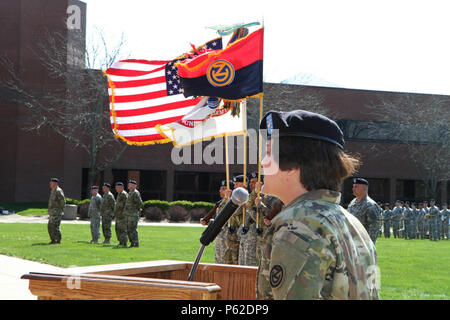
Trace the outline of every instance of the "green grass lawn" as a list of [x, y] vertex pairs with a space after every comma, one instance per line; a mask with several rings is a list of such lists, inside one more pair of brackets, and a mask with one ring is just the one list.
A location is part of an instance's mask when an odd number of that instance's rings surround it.
[[[172, 260], [193, 261], [200, 246], [199, 239], [204, 228], [190, 227], [138, 226], [140, 248], [118, 248], [114, 230], [111, 245], [93, 244], [88, 243], [91, 239], [89, 224], [61, 224], [62, 240], [62, 245], [48, 245], [49, 239], [46, 224], [0, 223], [0, 253], [63, 267], [83, 266], [154, 260]], [[203, 255], [202, 262], [214, 262], [214, 253], [213, 246], [209, 245]]]
[[[139, 226], [140, 248], [119, 248], [113, 231], [113, 245], [89, 244], [90, 236], [89, 224], [61, 224], [62, 237], [62, 245], [48, 245], [49, 239], [46, 224], [0, 223], [0, 253], [64, 267], [82, 266], [167, 259], [171, 260], [194, 261], [200, 245], [199, 239], [204, 227], [191, 227]], [[414, 299], [450, 299], [450, 241], [442, 241], [390, 239], [379, 238], [377, 242], [378, 261], [381, 272], [381, 298], [393, 300]], [[201, 262], [214, 262], [213, 243], [205, 249]]]

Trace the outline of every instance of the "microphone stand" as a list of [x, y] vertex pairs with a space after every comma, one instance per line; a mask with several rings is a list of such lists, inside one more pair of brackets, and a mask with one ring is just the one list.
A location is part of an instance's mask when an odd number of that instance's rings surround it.
[[193, 281], [197, 268], [203, 253], [204, 249], [205, 249], [205, 245], [202, 245], [199, 250], [197, 254], [197, 256], [191, 269], [189, 274], [188, 281]]

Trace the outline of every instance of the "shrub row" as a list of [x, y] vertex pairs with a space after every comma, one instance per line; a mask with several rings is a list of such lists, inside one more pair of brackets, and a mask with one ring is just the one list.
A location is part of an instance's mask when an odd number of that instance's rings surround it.
[[[159, 222], [166, 219], [171, 222], [185, 222], [189, 221], [194, 222], [199, 222], [200, 218], [202, 217], [214, 207], [214, 203], [206, 202], [175, 201], [171, 202], [159, 200], [148, 200], [143, 203], [143, 209], [141, 213], [147, 220], [154, 222]], [[78, 206], [78, 216], [82, 219], [88, 219], [88, 212], [90, 201], [90, 199], [78, 200], [66, 198], [66, 204], [73, 204]]]
[[188, 221], [195, 222], [199, 222], [200, 218], [202, 217], [214, 207], [214, 203], [204, 202], [176, 201], [170, 202], [158, 200], [148, 200], [143, 203], [143, 214], [147, 220], [159, 222], [166, 219], [172, 222], [184, 222]]

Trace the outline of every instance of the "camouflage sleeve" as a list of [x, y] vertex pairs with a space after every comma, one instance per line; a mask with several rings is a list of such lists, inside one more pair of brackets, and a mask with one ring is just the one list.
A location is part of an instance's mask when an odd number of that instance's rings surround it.
[[114, 212], [116, 216], [118, 213], [122, 213], [125, 207], [126, 200], [126, 196], [124, 193], [120, 193], [117, 198], [116, 205], [115, 203], [115, 208]]
[[305, 226], [298, 223], [296, 231], [289, 231], [287, 227], [280, 228], [273, 236], [272, 248], [269, 269], [269, 281], [274, 299], [304, 300], [321, 299], [321, 293], [328, 271], [336, 259], [334, 254], [327, 246], [324, 240], [317, 238], [312, 231]]
[[367, 219], [370, 224], [377, 222], [379, 218], [379, 210], [377, 205], [373, 204], [367, 207], [366, 212]]
[[246, 206], [249, 208], [253, 206], [255, 206], [255, 199], [256, 199], [258, 195], [257, 192], [253, 191], [252, 191], [249, 196], [248, 201], [247, 200]]
[[97, 210], [98, 213], [101, 209], [102, 199], [101, 197], [94, 197], [95, 201], [95, 203], [94, 203]]
[[56, 202], [59, 209], [63, 210], [66, 202], [65, 203], [65, 198], [64, 194], [62, 190], [57, 190], [56, 193]]
[[142, 202], [143, 203], [139, 192], [137, 191], [136, 191], [132, 193], [132, 198], [133, 196], [132, 203], [134, 204], [134, 208], [133, 208], [135, 212], [139, 212], [142, 206]]
[[111, 212], [114, 212], [115, 206], [116, 201], [113, 195], [112, 194], [108, 197], [110, 198], [109, 208]]

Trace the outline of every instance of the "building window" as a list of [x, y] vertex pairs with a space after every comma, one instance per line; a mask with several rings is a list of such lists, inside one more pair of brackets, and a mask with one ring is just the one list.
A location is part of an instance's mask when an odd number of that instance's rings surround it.
[[138, 184], [137, 186], [140, 193], [143, 201], [150, 200], [166, 200], [166, 171], [148, 170], [138, 170], [116, 169], [112, 169], [112, 173], [114, 178], [114, 182], [120, 181], [124, 183], [126, 189], [126, 187], [129, 179], [135, 180]]
[[179, 172], [175, 171], [175, 181], [174, 200], [202, 201], [215, 202], [219, 199], [219, 188], [221, 180], [225, 180], [225, 173], [197, 172]]
[[424, 182], [420, 180], [396, 180], [396, 197], [401, 200], [410, 201], [419, 201], [423, 199], [427, 198], [425, 188]]
[[143, 201], [152, 199], [153, 200], [166, 200], [166, 189], [167, 173], [166, 171], [146, 170], [140, 170], [140, 188], [141, 196]]

